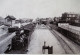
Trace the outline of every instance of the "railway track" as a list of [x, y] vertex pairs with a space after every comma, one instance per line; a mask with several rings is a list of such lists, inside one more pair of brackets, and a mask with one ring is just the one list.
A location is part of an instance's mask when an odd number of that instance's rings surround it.
[[66, 54], [79, 54], [80, 52], [79, 47], [80, 49], [80, 46], [79, 46], [70, 40], [65, 37], [64, 36], [53, 29], [54, 30], [50, 30], [52, 34], [56, 35], [55, 36], [58, 40], [64, 49]]
[[73, 51], [65, 41], [53, 31], [50, 32], [53, 34], [54, 34], [62, 46], [65, 51], [66, 54], [74, 54], [74, 52]]

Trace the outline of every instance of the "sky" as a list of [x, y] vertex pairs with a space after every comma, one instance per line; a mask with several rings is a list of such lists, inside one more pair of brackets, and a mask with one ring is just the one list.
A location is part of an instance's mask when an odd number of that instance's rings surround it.
[[53, 17], [57, 16], [56, 17], [62, 16], [60, 15], [65, 12], [69, 12], [80, 13], [80, 0], [0, 0], [0, 16], [5, 17], [8, 15], [12, 15], [18, 19], [21, 18], [33, 18], [34, 19], [39, 17], [40, 18]]

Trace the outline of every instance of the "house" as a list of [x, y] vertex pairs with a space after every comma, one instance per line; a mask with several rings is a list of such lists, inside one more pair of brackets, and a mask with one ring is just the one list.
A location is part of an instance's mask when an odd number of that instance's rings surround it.
[[77, 17], [78, 14], [65, 12], [65, 13], [62, 14], [62, 20], [65, 20], [66, 22], [71, 21], [73, 21], [78, 18]]
[[9, 16], [5, 17], [5, 24], [10, 25], [8, 26], [13, 26], [11, 25], [15, 24], [15, 19], [17, 19], [13, 16], [7, 15]]

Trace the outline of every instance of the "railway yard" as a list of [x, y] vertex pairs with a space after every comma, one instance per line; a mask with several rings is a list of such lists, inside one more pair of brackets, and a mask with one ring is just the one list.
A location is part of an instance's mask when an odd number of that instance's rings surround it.
[[[17, 20], [15, 23], [11, 22], [14, 20], [16, 19], [13, 17], [11, 18], [11, 16], [8, 16], [5, 18], [10, 21], [10, 22], [5, 21], [5, 23], [0, 25], [0, 54], [80, 54], [80, 25], [78, 24], [80, 24], [78, 21], [76, 24], [75, 20], [77, 20], [76, 17], [72, 16], [72, 17], [70, 16], [70, 17], [65, 17], [65, 15], [67, 15], [67, 13], [64, 13], [60, 19], [58, 18], [60, 20], [56, 20], [57, 18], [58, 17], [54, 18], [54, 22], [53, 20], [49, 18], [43, 19], [44, 18], [40, 19], [36, 19], [35, 21], [29, 20], [25, 22], [22, 21], [24, 20]], [[67, 18], [71, 18], [68, 21]], [[71, 15], [72, 15], [72, 14], [69, 14], [68, 15], [68, 16]], [[71, 20], [73, 18], [76, 18], [72, 20]], [[13, 20], [11, 21], [9, 19]], [[74, 15], [75, 15], [77, 14], [73, 14]]]
[[[53, 26], [53, 29], [51, 29], [49, 25], [39, 24], [41, 25], [37, 24], [34, 26], [34, 30], [32, 27], [31, 32], [32, 33], [28, 33], [29, 28], [25, 25], [27, 27], [24, 28], [25, 30], [24, 29], [25, 35], [22, 31], [21, 34], [20, 34], [20, 30], [19, 33], [20, 35], [18, 35], [18, 32], [16, 35], [16, 32], [10, 32], [12, 33], [6, 32], [5, 31], [2, 35], [1, 33], [0, 40], [0, 50], [1, 48], [0, 53], [9, 54], [48, 54], [49, 53], [49, 49], [47, 48], [48, 49], [43, 49], [44, 44], [46, 48], [47, 46], [50, 47], [52, 46], [52, 50], [50, 49], [52, 54], [79, 54], [80, 52], [80, 46], [73, 41], [66, 37], [61, 33], [55, 30]], [[20, 38], [20, 37], [24, 39], [22, 40], [23, 39], [19, 39], [19, 40], [14, 37]]]
[[46, 55], [50, 54], [57, 55], [55, 54], [63, 55], [61, 54], [65, 55], [69, 54], [70, 55], [80, 55], [80, 0], [0, 0], [0, 55], [4, 55], [9, 54], [11, 55], [18, 54], [24, 55], [33, 54], [31, 55], [36, 54], [36, 55], [39, 54], [41, 55], [48, 54]]

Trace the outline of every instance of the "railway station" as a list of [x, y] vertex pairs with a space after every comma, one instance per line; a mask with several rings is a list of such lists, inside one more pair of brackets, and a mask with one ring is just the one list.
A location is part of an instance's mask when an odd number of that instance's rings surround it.
[[14, 21], [11, 20], [11, 22], [10, 21], [9, 19], [10, 19], [14, 18], [12, 16], [8, 16], [8, 17], [9, 22], [8, 23], [10, 23], [12, 24], [11, 25], [9, 24], [7, 24], [7, 21], [6, 22], [7, 25], [6, 25], [5, 24], [0, 26], [0, 28], [1, 32], [3, 32], [0, 36], [0, 53], [3, 54], [3, 53], [6, 54], [79, 54], [80, 52], [80, 48], [79, 50], [80, 46], [79, 46], [80, 44], [80, 37], [79, 39], [80, 35], [79, 26], [71, 25], [71, 22], [66, 22], [66, 19], [64, 20], [60, 18], [60, 20], [55, 18], [55, 20], [53, 20], [49, 18], [36, 19], [36, 21], [34, 21], [22, 22], [21, 20], [18, 22], [13, 23]]
[[80, 54], [80, 1], [78, 0], [0, 0], [0, 54]]

